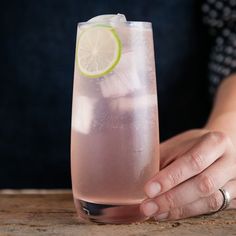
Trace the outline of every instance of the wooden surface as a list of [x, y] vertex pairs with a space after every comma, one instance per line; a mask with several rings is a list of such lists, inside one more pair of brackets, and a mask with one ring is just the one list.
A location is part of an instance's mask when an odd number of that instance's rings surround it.
[[210, 216], [205, 216], [178, 221], [157, 223], [151, 221], [144, 223], [125, 225], [97, 225], [92, 223], [88, 224], [83, 224], [79, 222], [76, 216], [71, 193], [69, 191], [65, 192], [57, 191], [43, 191], [39, 192], [27, 191], [20, 192], [4, 191], [0, 191], [0, 236], [45, 236], [49, 235], [86, 236], [151, 236], [155, 235], [168, 236], [173, 236], [182, 235], [180, 236], [204, 235], [225, 236], [236, 235], [236, 211], [226, 211]]

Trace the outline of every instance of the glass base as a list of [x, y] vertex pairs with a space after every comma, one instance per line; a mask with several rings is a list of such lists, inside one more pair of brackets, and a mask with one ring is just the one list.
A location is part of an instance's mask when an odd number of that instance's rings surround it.
[[139, 204], [131, 205], [111, 205], [92, 203], [77, 199], [74, 199], [75, 204], [78, 215], [81, 220], [86, 222], [87, 221], [98, 223], [124, 224], [130, 223], [141, 222], [142, 222], [148, 219], [149, 218], [145, 216], [141, 213]]

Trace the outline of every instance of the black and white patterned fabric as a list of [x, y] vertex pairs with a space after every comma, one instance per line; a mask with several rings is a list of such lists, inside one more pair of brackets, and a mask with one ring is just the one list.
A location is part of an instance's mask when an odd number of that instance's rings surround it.
[[210, 94], [214, 95], [218, 86], [223, 79], [236, 72], [236, 0], [206, 0], [202, 6], [203, 16], [203, 20], [209, 27], [210, 32], [214, 37], [214, 44], [210, 56], [209, 66]]

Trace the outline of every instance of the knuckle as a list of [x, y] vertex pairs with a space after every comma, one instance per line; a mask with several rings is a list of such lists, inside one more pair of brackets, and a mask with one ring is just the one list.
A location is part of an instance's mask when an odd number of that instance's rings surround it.
[[183, 177], [183, 172], [181, 167], [179, 168], [177, 169], [179, 170], [175, 170], [171, 172], [173, 173], [168, 173], [167, 175], [168, 181], [169, 179], [170, 184], [172, 187], [177, 185], [182, 181]]
[[186, 215], [185, 211], [183, 207], [179, 207], [177, 208], [176, 208], [172, 210], [171, 210], [169, 218], [172, 219], [181, 219], [186, 217]]
[[200, 194], [200, 196], [203, 197], [208, 196], [215, 192], [215, 186], [214, 182], [210, 176], [206, 175], [200, 175], [199, 180], [199, 185], [198, 183]]
[[165, 199], [167, 203], [167, 207], [170, 209], [172, 209], [176, 208], [176, 204], [174, 200], [174, 198], [171, 192], [166, 192], [165, 195]]
[[219, 194], [216, 193], [212, 195], [208, 198], [207, 203], [208, 207], [211, 212], [215, 212], [216, 211], [221, 207], [222, 203], [222, 198], [221, 194], [217, 193]]
[[203, 156], [199, 153], [197, 152], [193, 152], [191, 155], [190, 159], [191, 165], [194, 170], [194, 171], [198, 172], [201, 172], [204, 168], [204, 160]]
[[228, 136], [223, 132], [217, 131], [212, 131], [206, 134], [206, 138], [210, 141], [216, 144], [217, 145], [224, 143], [226, 143], [230, 142], [230, 140]]
[[[233, 157], [236, 155], [231, 155], [231, 154], [235, 154], [235, 149], [234, 144], [233, 144], [231, 139], [228, 135], [223, 132], [217, 131], [213, 131], [206, 134], [206, 135], [210, 141], [208, 142], [212, 142], [215, 146], [219, 145], [223, 146], [225, 151], [227, 151], [228, 154], [230, 154], [230, 155], [227, 155], [227, 159], [234, 162], [233, 158], [230, 157], [234, 156]], [[236, 158], [235, 159], [236, 161]]]

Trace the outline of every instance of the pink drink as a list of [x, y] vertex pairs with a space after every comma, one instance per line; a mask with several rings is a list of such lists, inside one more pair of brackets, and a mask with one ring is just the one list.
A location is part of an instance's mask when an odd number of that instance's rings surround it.
[[[145, 199], [144, 184], [159, 171], [159, 138], [156, 81], [152, 30], [151, 23], [133, 22], [126, 22], [125, 24], [113, 26], [120, 37], [123, 47], [120, 61], [111, 73], [102, 77], [93, 79], [82, 76], [75, 62], [73, 101], [71, 149], [71, 160], [73, 192], [76, 208], [81, 219], [107, 223], [125, 223], [146, 220], [139, 209], [140, 203]], [[78, 37], [80, 33], [80, 28], [84, 26], [79, 24]]]

